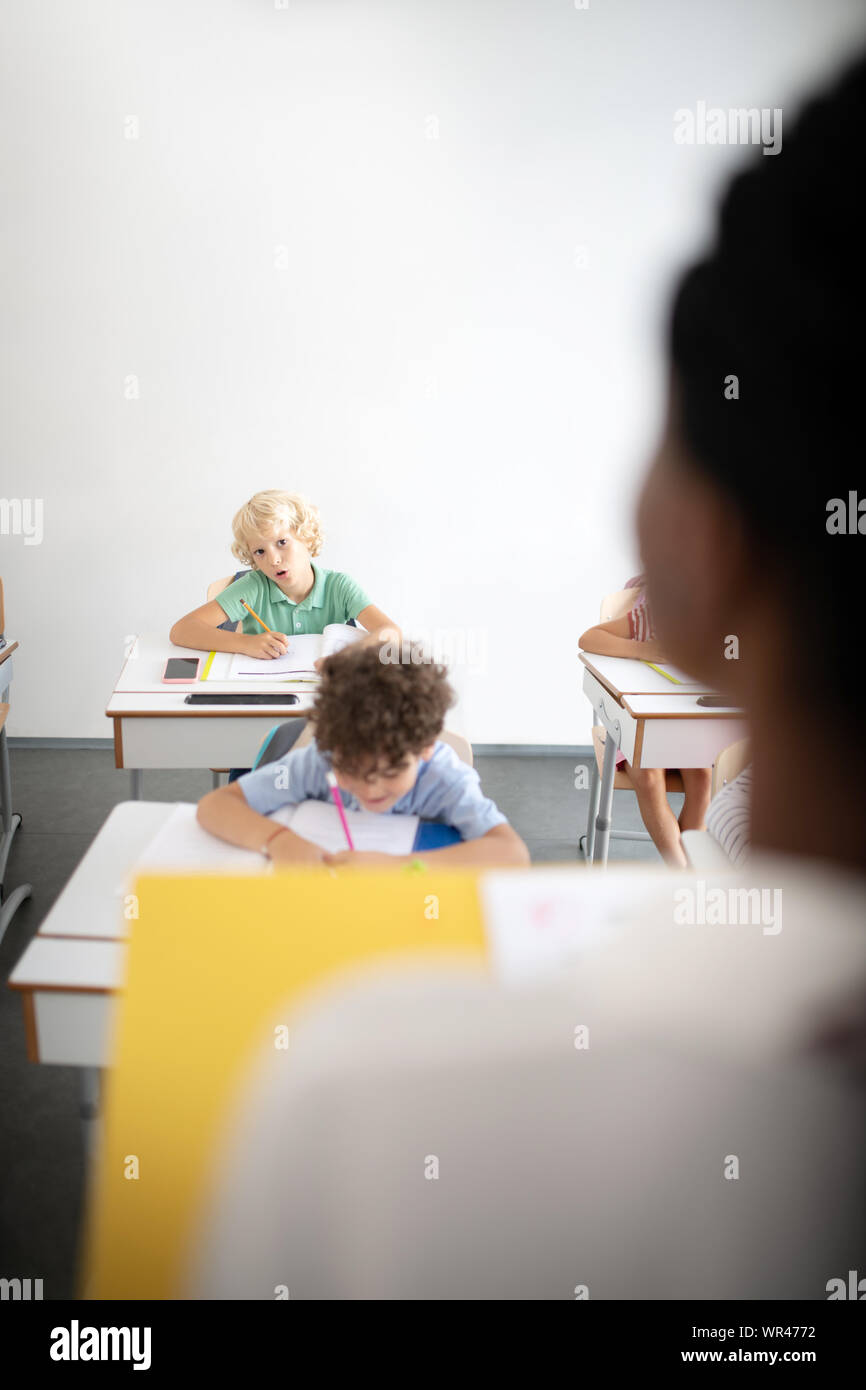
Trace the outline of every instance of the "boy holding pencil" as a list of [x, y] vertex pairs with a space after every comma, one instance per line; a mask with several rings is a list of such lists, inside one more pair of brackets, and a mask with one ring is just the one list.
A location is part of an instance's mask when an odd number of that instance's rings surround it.
[[[236, 652], [262, 660], [281, 657], [288, 648], [288, 637], [322, 632], [327, 625], [355, 620], [367, 631], [363, 641], [373, 644], [400, 639], [399, 629], [347, 573], [331, 570], [314, 562], [324, 543], [318, 509], [301, 496], [275, 489], [256, 493], [234, 516], [232, 554], [242, 563], [252, 567], [211, 600], [176, 621], [170, 631], [170, 640], [178, 646], [209, 651]], [[238, 624], [237, 631], [222, 626], [227, 622]]]
[[[365, 630], [361, 641], [372, 646], [400, 640], [400, 630], [347, 573], [331, 570], [315, 562], [324, 542], [318, 509], [299, 494], [267, 489], [256, 494], [237, 511], [232, 523], [234, 557], [252, 567], [206, 603], [173, 623], [169, 641], [180, 646], [212, 652], [232, 652], [263, 660], [277, 659], [288, 651], [290, 636], [322, 633], [329, 624], [356, 622]], [[246, 769], [231, 769], [229, 781], [234, 782]]]
[[[315, 742], [291, 752], [279, 763], [265, 764], [231, 784], [208, 793], [198, 805], [198, 820], [207, 831], [233, 844], [257, 851], [277, 862], [394, 866], [417, 861], [451, 865], [528, 865], [528, 849], [492, 801], [482, 794], [478, 774], [438, 738], [453, 697], [444, 666], [428, 663], [383, 662], [377, 649], [359, 643], [325, 660], [314, 712]], [[312, 799], [329, 801], [335, 792], [344, 808], [384, 814], [413, 814], [453, 826], [463, 838], [461, 843], [405, 856], [347, 850], [333, 856], [266, 817], [280, 807]]]

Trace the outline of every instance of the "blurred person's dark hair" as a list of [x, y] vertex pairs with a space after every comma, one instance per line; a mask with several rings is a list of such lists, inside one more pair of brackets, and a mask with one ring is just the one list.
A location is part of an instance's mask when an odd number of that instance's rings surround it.
[[[691, 461], [729, 497], [759, 555], [768, 583], [789, 594], [798, 649], [817, 653], [829, 702], [850, 705], [858, 688], [860, 638], [852, 621], [863, 576], [864, 540], [827, 532], [828, 502], [860, 488], [866, 497], [863, 441], [866, 363], [863, 345], [866, 322], [866, 56], [850, 67], [830, 90], [805, 105], [774, 157], [761, 154], [728, 186], [721, 205], [715, 244], [680, 280], [671, 310], [669, 346], [677, 393], [680, 428]], [[739, 400], [725, 399], [724, 381], [732, 373], [739, 378]]]

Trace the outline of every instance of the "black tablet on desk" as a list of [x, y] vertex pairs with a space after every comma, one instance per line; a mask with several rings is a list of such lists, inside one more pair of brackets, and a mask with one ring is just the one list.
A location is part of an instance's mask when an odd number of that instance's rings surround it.
[[197, 706], [225, 705], [232, 706], [244, 705], [287, 706], [297, 704], [299, 700], [298, 694], [269, 692], [246, 694], [242, 693], [197, 692], [186, 695], [184, 702], [190, 705]]

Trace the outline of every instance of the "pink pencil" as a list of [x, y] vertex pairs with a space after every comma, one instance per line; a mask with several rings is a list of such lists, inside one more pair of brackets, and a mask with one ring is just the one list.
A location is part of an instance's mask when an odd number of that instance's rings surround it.
[[354, 847], [350, 833], [346, 817], [335, 774], [330, 771], [327, 774], [327, 778], [339, 815], [346, 838], [348, 844], [349, 850], [354, 851]]

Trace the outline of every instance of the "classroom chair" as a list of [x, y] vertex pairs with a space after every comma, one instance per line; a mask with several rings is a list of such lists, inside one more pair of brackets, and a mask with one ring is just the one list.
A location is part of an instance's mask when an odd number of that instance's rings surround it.
[[[275, 726], [266, 737], [260, 748], [253, 765], [254, 770], [264, 763], [276, 762], [290, 751], [309, 745], [313, 740], [313, 721], [309, 719], [295, 718]], [[450, 746], [461, 760], [469, 766], [473, 766], [473, 755], [471, 745], [463, 735], [449, 731], [443, 730], [438, 738]]]
[[0, 814], [2, 818], [0, 833], [0, 942], [16, 910], [32, 893], [32, 887], [29, 883], [21, 884], [7, 895], [5, 891], [5, 871], [14, 836], [22, 821], [21, 815], [12, 811], [11, 779], [6, 730], [5, 726], [9, 710], [8, 696], [11, 676], [11, 650], [5, 640], [5, 611], [2, 579], [0, 579], [0, 780]]
[[[242, 570], [230, 575], [213, 581], [208, 585], [206, 598], [208, 602], [213, 601], [225, 588], [250, 571]], [[234, 631], [237, 627], [237, 623], [227, 620], [219, 625], [219, 629]]]
[[[579, 852], [591, 861], [593, 853], [595, 833], [595, 822], [598, 811], [606, 734], [602, 725], [593, 725], [592, 732], [594, 759], [592, 771], [586, 832], [579, 838]], [[621, 617], [630, 610], [639, 594], [640, 589], [632, 588], [612, 592], [603, 599], [600, 608], [600, 623], [606, 623]], [[608, 838], [635, 841], [652, 841], [648, 831], [618, 831], [611, 828]], [[684, 793], [684, 785], [679, 770], [666, 771], [666, 793]], [[613, 785], [614, 791], [625, 790], [634, 793], [634, 787], [624, 771], [615, 771]]]

